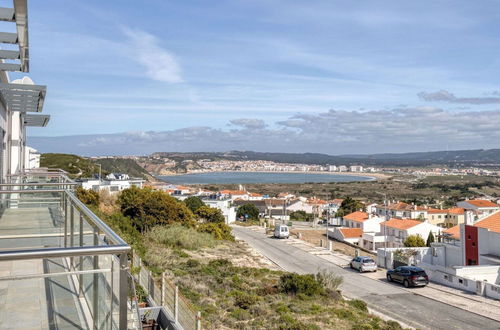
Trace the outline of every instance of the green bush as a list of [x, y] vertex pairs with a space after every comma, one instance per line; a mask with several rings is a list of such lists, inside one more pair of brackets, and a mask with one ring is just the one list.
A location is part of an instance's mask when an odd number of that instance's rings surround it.
[[166, 193], [161, 191], [155, 191], [149, 188], [139, 188], [134, 186], [130, 188], [123, 190], [118, 197], [118, 204], [123, 215], [130, 217], [134, 225], [142, 232], [144, 232], [153, 227], [158, 225], [177, 224], [182, 224], [188, 226], [194, 226], [194, 217], [191, 211], [187, 208], [185, 204], [177, 200]]
[[234, 241], [234, 237], [232, 233], [231, 227], [224, 223], [219, 223], [207, 222], [209, 223], [204, 223], [199, 225], [197, 229], [200, 232], [205, 233], [209, 233], [214, 238], [217, 240], [221, 240]]
[[255, 304], [260, 300], [260, 297], [254, 294], [250, 294], [240, 291], [236, 290], [231, 293], [231, 294], [234, 298], [234, 305], [242, 309], [248, 310], [251, 307]]
[[194, 213], [196, 210], [205, 205], [202, 200], [198, 197], [194, 196], [191, 196], [189, 197], [183, 201], [190, 210]]
[[76, 196], [80, 201], [89, 206], [99, 207], [100, 198], [99, 193], [95, 191], [91, 190], [87, 190], [79, 186], [76, 190]]
[[313, 329], [313, 327], [312, 326], [308, 326], [305, 324], [299, 321], [294, 318], [289, 314], [284, 314], [280, 316], [279, 322], [278, 329], [283, 330], [302, 330]]
[[237, 215], [236, 215], [238, 219], [253, 220], [258, 220], [259, 218], [259, 210], [255, 205], [251, 203], [240, 205], [237, 210]]
[[195, 211], [195, 214], [199, 219], [209, 223], [223, 223], [225, 222], [225, 218], [221, 210], [207, 206], [204, 205], [200, 207]]
[[332, 291], [337, 291], [339, 287], [342, 283], [343, 281], [343, 277], [339, 276], [332, 272], [327, 270], [321, 270], [316, 276], [317, 281], [326, 289]]
[[202, 248], [213, 247], [217, 245], [216, 241], [210, 234], [198, 232], [194, 229], [185, 227], [180, 225], [173, 225], [169, 226], [159, 226], [155, 227], [145, 234], [145, 238], [148, 240], [171, 247], [192, 250], [197, 250]]
[[279, 286], [281, 291], [288, 294], [295, 294], [293, 295], [303, 294], [309, 296], [313, 296], [323, 294], [324, 290], [322, 286], [314, 277], [314, 276], [309, 274], [305, 275], [301, 275], [294, 273], [288, 273], [281, 276]]

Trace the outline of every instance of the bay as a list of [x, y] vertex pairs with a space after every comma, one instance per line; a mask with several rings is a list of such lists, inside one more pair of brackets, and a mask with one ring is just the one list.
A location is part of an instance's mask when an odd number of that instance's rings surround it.
[[262, 183], [306, 183], [310, 182], [317, 183], [342, 182], [369, 181], [376, 179], [372, 177], [359, 175], [344, 175], [321, 173], [301, 173], [265, 172], [210, 172], [206, 173], [196, 173], [180, 175], [164, 176], [158, 176], [157, 178], [169, 183], [176, 184], [239, 184]]

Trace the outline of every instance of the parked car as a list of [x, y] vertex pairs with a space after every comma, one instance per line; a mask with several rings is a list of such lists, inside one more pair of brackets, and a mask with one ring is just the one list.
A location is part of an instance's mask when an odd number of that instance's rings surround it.
[[275, 228], [273, 237], [274, 236], [276, 238], [284, 238], [288, 239], [289, 237], [289, 229], [287, 225], [277, 225]]
[[393, 281], [402, 283], [406, 287], [426, 286], [429, 282], [428, 276], [425, 271], [421, 268], [413, 266], [401, 266], [392, 270], [388, 270], [386, 275], [389, 282]]
[[376, 272], [378, 268], [377, 269], [377, 265], [375, 262], [371, 257], [363, 256], [359, 256], [353, 259], [352, 259], [350, 263], [350, 267], [353, 269], [357, 269], [359, 272], [370, 271]]

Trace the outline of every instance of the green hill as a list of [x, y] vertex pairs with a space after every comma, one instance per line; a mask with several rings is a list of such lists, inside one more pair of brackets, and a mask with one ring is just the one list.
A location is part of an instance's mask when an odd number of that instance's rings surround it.
[[59, 168], [68, 172], [72, 178], [89, 178], [99, 174], [99, 163], [102, 167], [102, 176], [106, 175], [110, 173], [126, 173], [131, 177], [148, 179], [152, 179], [152, 176], [132, 159], [116, 158], [104, 158], [94, 160], [70, 154], [48, 153], [41, 155], [40, 167]]
[[137, 178], [150, 179], [153, 177], [143, 168], [137, 164], [135, 160], [126, 158], [100, 158], [93, 161], [97, 164], [101, 164], [103, 172], [110, 173], [124, 173], [128, 174], [132, 178]]
[[75, 155], [69, 154], [47, 153], [41, 155], [40, 164], [41, 167], [54, 168], [59, 168], [64, 170], [69, 173], [72, 178], [81, 177], [91, 177], [99, 172], [99, 167], [92, 162], [88, 159]]

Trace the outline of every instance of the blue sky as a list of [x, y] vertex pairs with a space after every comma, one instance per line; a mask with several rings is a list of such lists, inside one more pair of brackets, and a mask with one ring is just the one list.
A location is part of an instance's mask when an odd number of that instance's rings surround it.
[[[330, 153], [344, 153], [429, 150], [495, 147], [494, 136], [483, 134], [490, 129], [481, 128], [482, 136], [478, 137], [477, 126], [499, 124], [486, 118], [500, 118], [500, 75], [500, 3], [493, 1], [301, 1], [246, 0], [190, 1], [30, 1], [30, 75], [36, 83], [49, 86], [44, 111], [53, 115], [47, 128], [30, 130], [30, 136], [99, 135], [113, 133], [136, 137], [154, 134], [159, 148], [173, 148], [158, 138], [173, 135], [187, 143], [178, 146], [202, 150], [243, 148], [270, 151], [289, 147], [290, 151], [318, 151]], [[200, 134], [200, 130], [216, 133], [222, 141], [228, 138], [241, 143], [203, 144], [208, 135]], [[272, 143], [257, 143], [249, 139], [250, 135], [267, 136]], [[471, 127], [471, 118], [485, 120]], [[392, 127], [392, 120], [406, 122]], [[317, 141], [325, 145], [318, 149]], [[447, 134], [435, 135], [437, 130]]]

